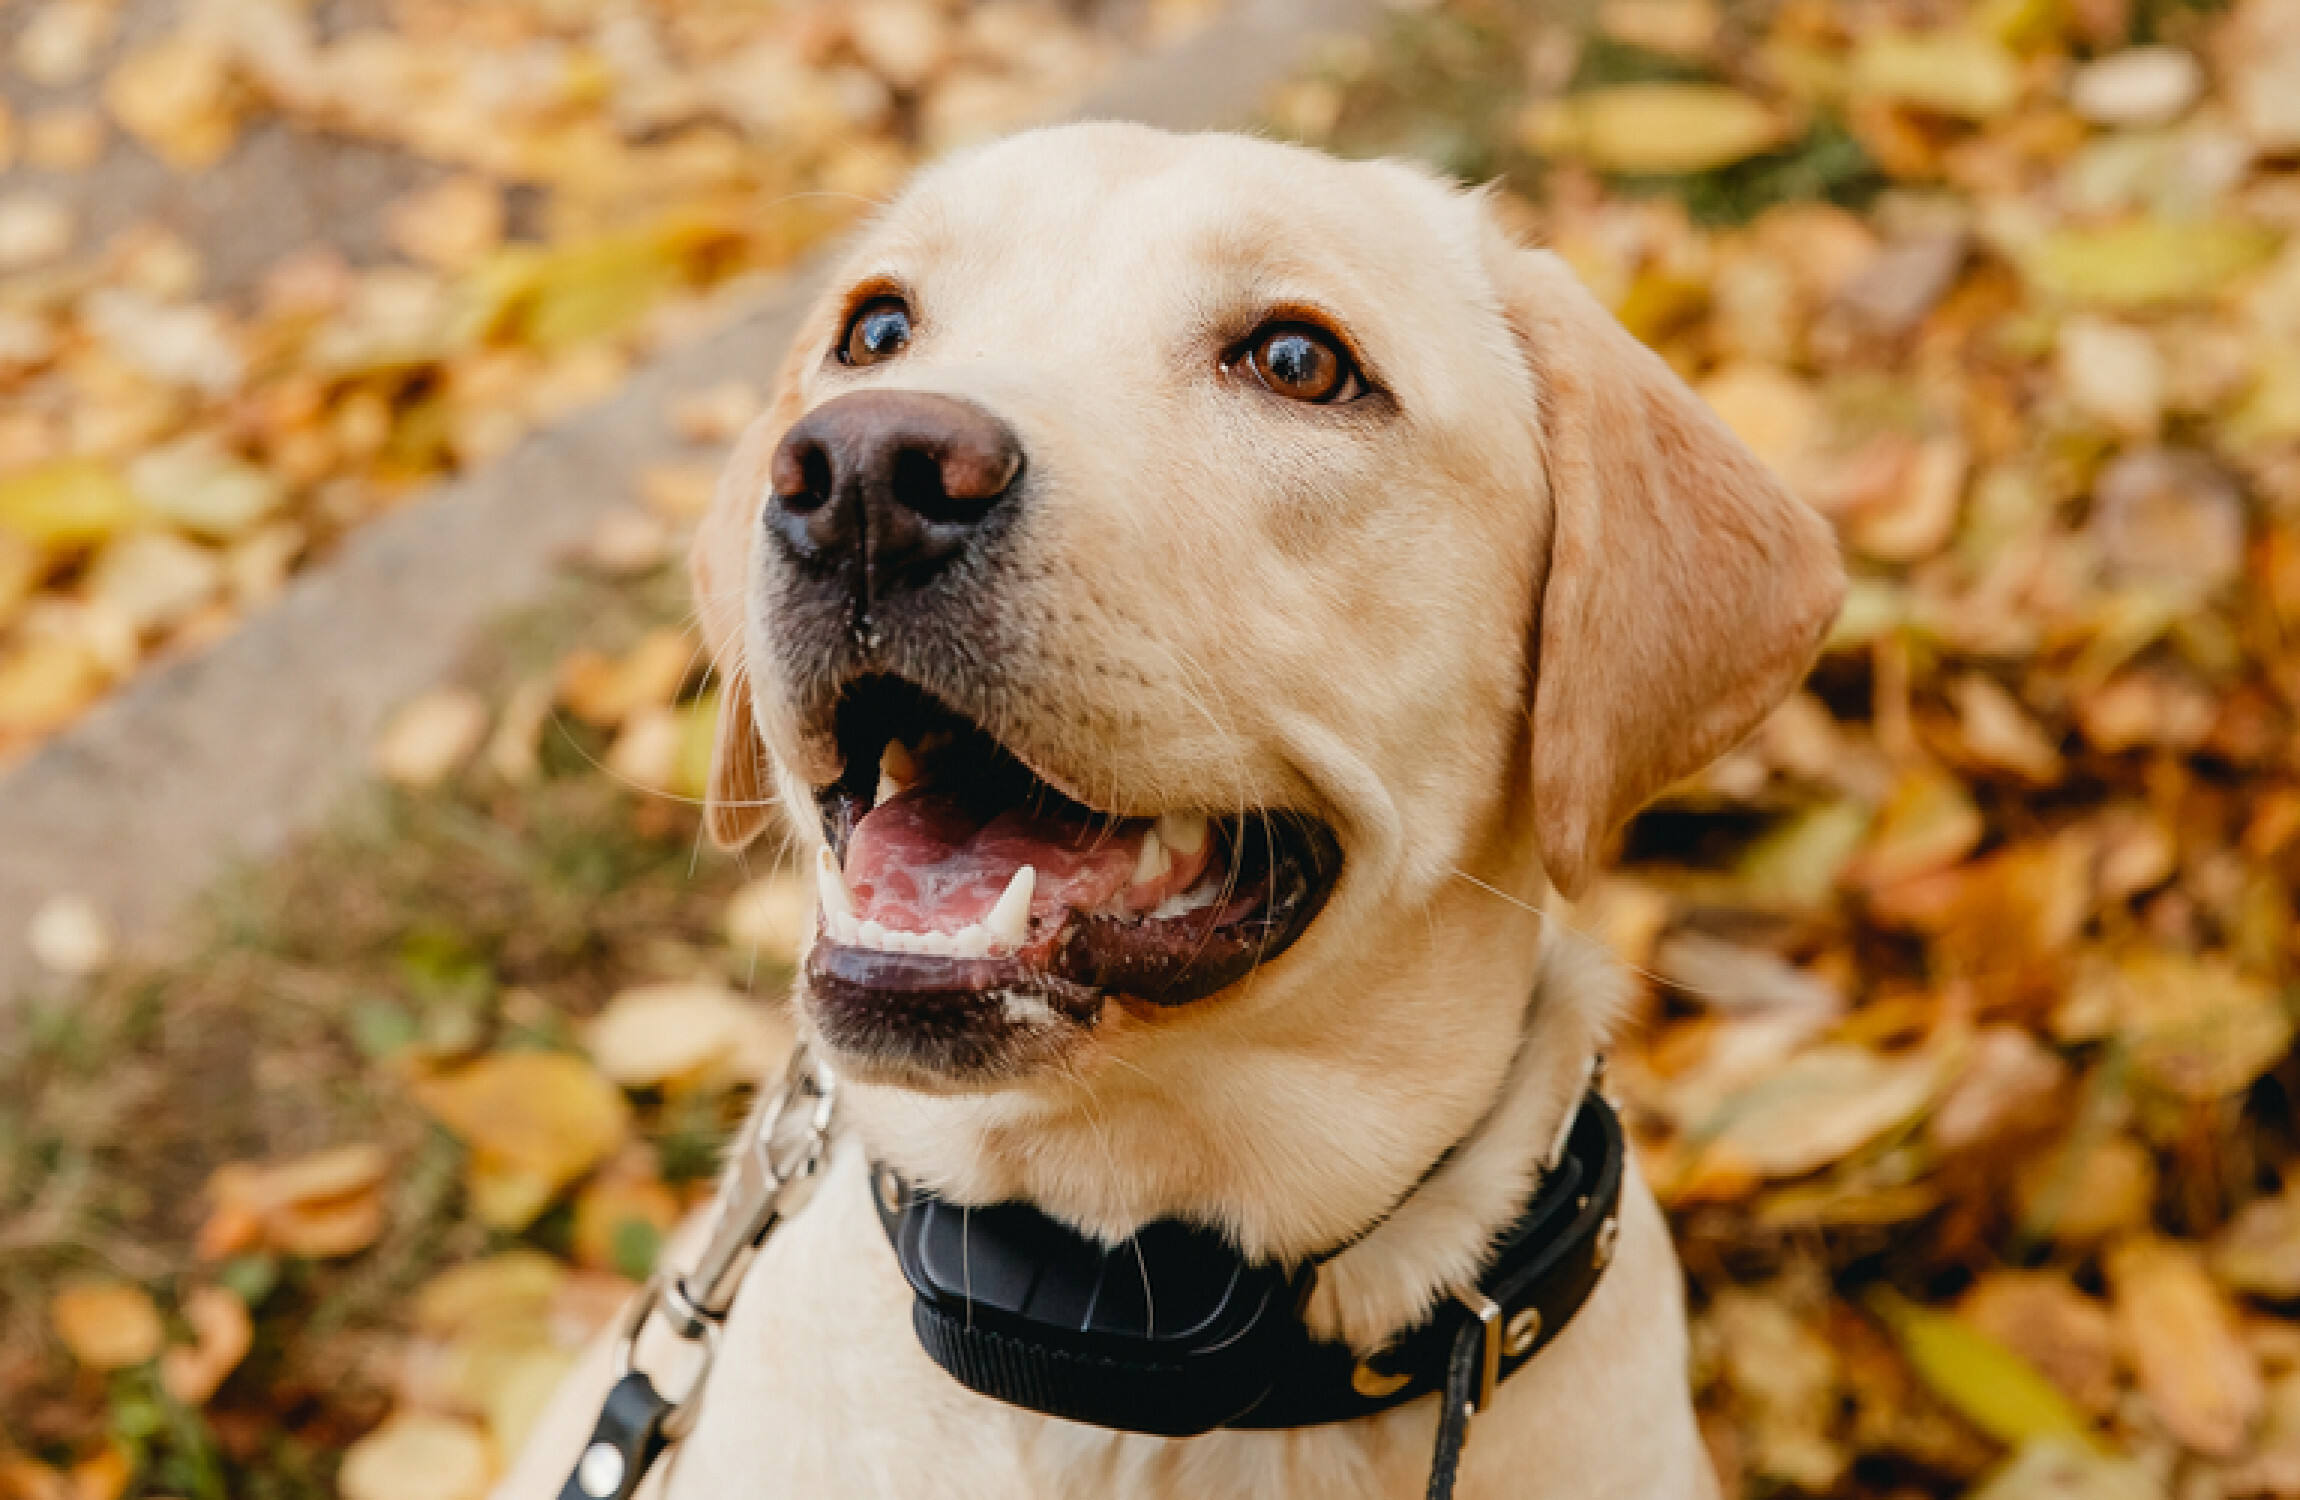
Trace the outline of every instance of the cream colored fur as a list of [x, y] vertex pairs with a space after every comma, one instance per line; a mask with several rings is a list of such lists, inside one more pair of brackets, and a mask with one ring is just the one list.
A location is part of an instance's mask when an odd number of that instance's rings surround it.
[[[702, 615], [730, 691], [714, 775], [713, 835], [741, 843], [765, 824], [764, 787], [779, 788], [802, 846], [817, 840], [808, 786], [837, 768], [785, 679], [751, 551], [772, 446], [798, 416], [845, 390], [879, 386], [961, 394], [1011, 423], [1027, 449], [1029, 485], [994, 654], [1003, 692], [997, 735], [1048, 781], [1109, 812], [1307, 810], [1335, 829], [1346, 869], [1325, 910], [1293, 948], [1230, 991], [1175, 1010], [1117, 1003], [1058, 1066], [964, 1091], [870, 1074], [848, 1078], [845, 1140], [817, 1202], [780, 1232], [744, 1286], [698, 1426], [667, 1474], [679, 1496], [1413, 1496], [1425, 1481], [1436, 1402], [1334, 1427], [1160, 1441], [1049, 1421], [969, 1395], [928, 1363], [910, 1337], [907, 1294], [867, 1202], [866, 1152], [966, 1202], [1019, 1198], [1110, 1239], [1163, 1215], [1220, 1225], [1247, 1254], [1296, 1259], [1339, 1243], [1387, 1210], [1490, 1111], [1474, 1143], [1323, 1272], [1309, 1312], [1316, 1327], [1370, 1352], [1474, 1274], [1488, 1237], [1514, 1215], [1622, 989], [1609, 960], [1544, 914], [1584, 881], [1621, 818], [1742, 736], [1805, 669], [1842, 588], [1830, 535], [1546, 254], [1510, 245], [1481, 199], [1400, 164], [1352, 164], [1252, 140], [1089, 125], [1019, 136], [926, 173], [862, 238], [792, 352], [776, 402], [734, 458], [694, 557]], [[1625, 1191], [1619, 1254], [1587, 1309], [1474, 1426], [1460, 1496], [1699, 1496], [1711, 1488], [1685, 1388], [1682, 1290], [1663, 1221], [1639, 1179]], [[1384, 397], [1353, 411], [1296, 407], [1222, 370], [1221, 353], [1271, 314], [1309, 309], [1347, 334]], [[603, 1356], [571, 1382], [501, 1493], [513, 1500], [557, 1491], [604, 1387]], [[902, 357], [859, 372], [825, 358], [861, 288], [907, 288], [918, 332]]]

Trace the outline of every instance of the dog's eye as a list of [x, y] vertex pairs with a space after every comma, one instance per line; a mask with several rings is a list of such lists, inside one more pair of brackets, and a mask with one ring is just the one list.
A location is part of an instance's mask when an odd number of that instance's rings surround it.
[[883, 296], [865, 303], [851, 318], [841, 342], [838, 359], [849, 366], [868, 366], [893, 357], [906, 347], [913, 333], [910, 310], [900, 298]]
[[1309, 324], [1285, 323], [1264, 328], [1249, 340], [1237, 362], [1267, 389], [1286, 398], [1311, 404], [1332, 404], [1356, 398], [1365, 389], [1349, 356], [1332, 335]]

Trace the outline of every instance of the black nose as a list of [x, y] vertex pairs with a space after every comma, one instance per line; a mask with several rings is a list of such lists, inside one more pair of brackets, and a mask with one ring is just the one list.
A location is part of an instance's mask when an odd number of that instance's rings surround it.
[[1024, 457], [1012, 430], [990, 413], [963, 399], [931, 393], [881, 390], [849, 393], [823, 404], [791, 428], [773, 456], [767, 522], [796, 559], [818, 572], [851, 572], [865, 611], [891, 594], [920, 585], [965, 551], [1013, 489]]

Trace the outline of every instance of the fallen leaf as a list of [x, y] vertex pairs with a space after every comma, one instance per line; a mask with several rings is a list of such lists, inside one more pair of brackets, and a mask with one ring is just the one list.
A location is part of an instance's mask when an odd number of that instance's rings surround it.
[[2120, 1392], [2113, 1323], [2108, 1306], [2078, 1290], [2065, 1274], [2048, 1271], [1996, 1271], [1981, 1276], [1958, 1303], [1957, 1314], [1976, 1330], [2032, 1365], [2083, 1411], [2098, 1416], [2110, 1412]]
[[0, 525], [41, 547], [52, 549], [79, 548], [105, 540], [137, 520], [139, 508], [131, 488], [108, 466], [91, 459], [66, 459], [0, 480]]
[[2293, 1045], [2293, 1023], [2274, 987], [2240, 973], [2223, 958], [2196, 959], [2177, 954], [2139, 954], [2091, 974], [2063, 1006], [2069, 1014], [2096, 1007], [2125, 1042], [2137, 1076], [2176, 1095], [2195, 1100], [2217, 1099], [2236, 1093], [2283, 1059]]
[[2113, 1458], [2071, 1438], [2054, 1436], [2027, 1443], [1984, 1483], [1969, 1491], [1969, 1500], [2166, 1500], [2162, 1490], [2142, 1467], [2128, 1460]]
[[1749, 1407], [1746, 1429], [1753, 1440], [1748, 1464], [1754, 1472], [1816, 1493], [1829, 1491], [1841, 1478], [1850, 1458], [1831, 1433], [1842, 1390], [1842, 1374], [1830, 1342], [1775, 1297], [1735, 1288], [1721, 1291], [1705, 1320], [1717, 1338], [1734, 1391]]
[[506, 226], [506, 210], [500, 189], [486, 178], [467, 174], [453, 177], [400, 199], [389, 206], [384, 217], [392, 245], [414, 259], [439, 268], [457, 270], [475, 267], [502, 244]]
[[2254, 1200], [2241, 1209], [2225, 1228], [2212, 1249], [2212, 1268], [2222, 1281], [2234, 1289], [2280, 1300], [2300, 1298], [2300, 1190], [2289, 1184], [2281, 1194]]
[[1531, 112], [1523, 129], [1527, 146], [1535, 151], [1583, 160], [1601, 170], [1631, 174], [1699, 173], [1732, 164], [1781, 145], [1787, 137], [1787, 125], [1773, 109], [1743, 93], [1720, 85], [1689, 83], [1642, 83], [1618, 85], [1574, 94]]
[[1951, 690], [1960, 717], [1960, 734], [1964, 750], [1982, 764], [2014, 773], [2031, 782], [2048, 786], [2061, 778], [2062, 763], [2058, 748], [2023, 706], [1993, 678], [1975, 673], [1958, 678]]
[[2113, 1136], [2090, 1143], [2072, 1138], [2061, 1151], [2033, 1157], [2022, 1164], [2016, 1175], [2016, 1196], [2025, 1233], [2073, 1246], [2089, 1246], [2147, 1225], [2158, 1183], [2154, 1159], [2145, 1147], [2127, 1137]]
[[236, 100], [228, 59], [221, 49], [203, 38], [181, 34], [161, 39], [134, 52], [112, 70], [103, 86], [104, 103], [121, 126], [161, 159], [183, 172], [212, 165], [230, 150], [238, 131]]
[[184, 1300], [181, 1310], [196, 1339], [192, 1347], [170, 1347], [161, 1356], [161, 1383], [172, 1399], [192, 1409], [204, 1405], [248, 1353], [253, 1342], [253, 1325], [246, 1305], [235, 1293], [219, 1287], [209, 1286], [194, 1289]]
[[562, 662], [558, 685], [561, 700], [577, 718], [600, 728], [615, 728], [641, 709], [667, 707], [691, 671], [701, 665], [698, 642], [679, 629], [659, 628], [649, 631], [620, 659], [587, 649], [578, 649]]
[[2003, 46], [1990, 38], [1968, 31], [1908, 32], [1881, 30], [1864, 37], [1852, 57], [1850, 87], [1863, 97], [1902, 104], [1960, 119], [1986, 120], [2008, 112], [2017, 101], [2022, 87], [2017, 62]]
[[402, 1412], [349, 1446], [344, 1453], [336, 1484], [342, 1500], [483, 1500], [495, 1475], [495, 1459], [486, 1436], [472, 1424], [441, 1416]]
[[2241, 275], [2266, 263], [2278, 247], [2278, 235], [2259, 224], [2227, 220], [2181, 221], [2142, 217], [2115, 224], [2061, 229], [2041, 237], [2022, 257], [2022, 267], [2039, 294], [2079, 304], [2134, 310], [2193, 303], [2213, 296]]
[[709, 981], [659, 982], [626, 990], [614, 997], [588, 1027], [588, 1047], [604, 1076], [625, 1087], [656, 1087], [713, 1073], [725, 1074], [770, 1046], [759, 1035], [781, 1029], [763, 1007]]
[[2010, 1447], [2044, 1437], [2090, 1440], [2091, 1425], [2069, 1399], [2033, 1365], [1962, 1318], [1925, 1309], [1882, 1290], [1871, 1297], [1870, 1306], [1890, 1328], [1910, 1364], [1928, 1388], [1980, 1430]]
[[1927, 1123], [1931, 1138], [1940, 1151], [1951, 1152], [1985, 1144], [2018, 1125], [2050, 1119], [2070, 1071], [2058, 1055], [2037, 1042], [2027, 1030], [2007, 1025], [1991, 1025], [1978, 1030], [1962, 1071], [1945, 1091]]
[[436, 786], [469, 759], [485, 738], [489, 715], [484, 701], [468, 689], [448, 688], [425, 693], [401, 706], [391, 717], [377, 741], [372, 760], [378, 772], [391, 781], [416, 790]]
[[2075, 111], [2093, 124], [2116, 127], [2148, 127], [2164, 124], [2186, 112], [2202, 93], [2205, 79], [2196, 56], [2175, 47], [2134, 47], [2095, 60], [2078, 69], [2069, 81], [2068, 98]]
[[1743, 1173], [1766, 1178], [1793, 1178], [1843, 1159], [1887, 1133], [1910, 1122], [1929, 1104], [1943, 1081], [1944, 1053], [1935, 1048], [1892, 1059], [1850, 1044], [1826, 1044], [1808, 1049], [1718, 1106], [1715, 1116], [1688, 1132], [1705, 1140], [1698, 1169], [1702, 1176], [1730, 1178]]
[[274, 1164], [230, 1163], [213, 1173], [206, 1188], [211, 1208], [198, 1237], [199, 1254], [210, 1261], [261, 1247], [315, 1259], [339, 1258], [366, 1248], [380, 1236], [387, 1220], [383, 1197], [390, 1161], [379, 1147], [354, 1143]]
[[560, 1188], [588, 1171], [621, 1144], [629, 1125], [629, 1109], [620, 1092], [584, 1060], [565, 1053], [517, 1051], [492, 1054], [460, 1069], [417, 1078], [412, 1087], [418, 1101], [474, 1150], [472, 1192], [482, 1218], [500, 1228], [519, 1228], [546, 1205]]
[[2187, 593], [2204, 593], [2235, 580], [2243, 568], [2247, 527], [2241, 498], [2225, 473], [2204, 454], [2146, 448], [2123, 456], [2105, 468], [2094, 486], [2094, 507], [2090, 530], [2113, 577], [2120, 583], [2173, 587]]
[[2139, 1238], [2111, 1248], [2103, 1260], [2119, 1326], [2134, 1363], [2140, 1389], [2168, 1431], [2185, 1446], [2208, 1455], [2228, 1457], [2240, 1451], [2263, 1406], [2264, 1392], [2256, 1359], [2237, 1334], [2234, 1317], [2205, 1272], [2201, 1257], [2189, 1247], [2162, 1239]]
[[118, 1281], [83, 1281], [68, 1284], [54, 1294], [49, 1305], [50, 1324], [78, 1362], [97, 1371], [112, 1371], [144, 1364], [159, 1355], [165, 1335], [158, 1311], [151, 1298], [141, 1287]]

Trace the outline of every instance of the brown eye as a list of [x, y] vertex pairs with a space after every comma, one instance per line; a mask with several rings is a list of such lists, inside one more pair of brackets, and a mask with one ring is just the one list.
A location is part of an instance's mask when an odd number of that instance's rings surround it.
[[850, 366], [869, 366], [893, 357], [906, 347], [912, 335], [912, 319], [907, 305], [899, 298], [888, 296], [873, 299], [858, 309], [849, 322], [839, 350], [839, 361]]
[[1331, 404], [1349, 400], [1363, 393], [1363, 386], [1346, 351], [1324, 330], [1306, 324], [1279, 324], [1259, 331], [1248, 344], [1241, 362], [1267, 390], [1290, 399], [1311, 404]]

